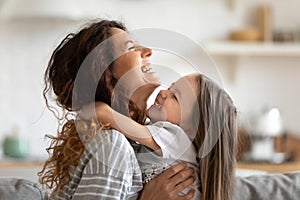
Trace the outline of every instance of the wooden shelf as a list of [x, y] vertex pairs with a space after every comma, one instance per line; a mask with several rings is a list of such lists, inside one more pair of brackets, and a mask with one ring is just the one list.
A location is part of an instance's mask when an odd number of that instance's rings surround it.
[[221, 56], [272, 56], [295, 57], [300, 57], [300, 43], [292, 42], [294, 43], [276, 43], [270, 42], [266, 43], [260, 42], [246, 42], [224, 41], [210, 41], [208, 42], [204, 42], [204, 46], [210, 55], [212, 56], [216, 55]]

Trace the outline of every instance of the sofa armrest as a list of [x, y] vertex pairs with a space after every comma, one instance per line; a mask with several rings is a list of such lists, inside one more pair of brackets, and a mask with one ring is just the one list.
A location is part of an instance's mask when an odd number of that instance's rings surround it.
[[48, 198], [47, 191], [43, 189], [42, 188], [39, 184], [29, 180], [18, 178], [0, 178], [0, 200], [11, 200], [9, 199], [18, 200], [32, 199], [37, 200], [47, 200]]

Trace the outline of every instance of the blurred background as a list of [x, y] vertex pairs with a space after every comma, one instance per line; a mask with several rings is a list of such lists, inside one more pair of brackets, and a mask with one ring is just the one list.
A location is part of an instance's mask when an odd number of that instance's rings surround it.
[[[0, 162], [5, 163], [12, 158], [20, 158], [24, 160], [41, 161], [47, 156], [45, 149], [48, 144], [43, 135], [56, 133], [57, 122], [52, 113], [47, 110], [42, 94], [43, 86], [43, 75], [52, 52], [64, 36], [70, 32], [76, 31], [90, 19], [98, 18], [115, 19], [120, 20], [126, 24], [129, 30], [141, 28], [161, 28], [171, 30], [184, 35], [205, 48], [216, 64], [221, 75], [225, 88], [232, 97], [239, 110], [241, 120], [240, 127], [240, 135], [245, 135], [240, 156], [241, 161], [280, 163], [287, 161], [295, 160], [299, 152], [297, 140], [300, 135], [300, 125], [299, 121], [300, 83], [299, 79], [300, 71], [300, 15], [298, 11], [300, 0], [184, 0], [77, 0], [0, 0], [0, 90], [1, 94], [0, 103], [0, 140], [2, 157]], [[190, 52], [194, 57], [199, 53], [191, 50]], [[14, 149], [14, 145], [21, 146], [19, 151]], [[15, 138], [21, 138], [16, 143]], [[177, 70], [185, 72], [184, 69]]]

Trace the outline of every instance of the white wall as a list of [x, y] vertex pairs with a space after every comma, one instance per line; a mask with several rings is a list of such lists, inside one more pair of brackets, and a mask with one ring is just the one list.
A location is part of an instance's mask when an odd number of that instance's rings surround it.
[[[45, 133], [56, 133], [56, 120], [46, 108], [42, 96], [43, 80], [43, 74], [53, 49], [68, 32], [77, 28], [83, 22], [53, 21], [39, 19], [34, 21], [24, 20], [0, 21], [0, 89], [1, 93], [0, 104], [0, 137], [9, 133], [13, 125], [19, 126], [21, 134], [26, 135], [31, 141], [31, 155], [44, 155], [46, 143], [43, 138]], [[256, 1], [237, 0], [236, 10], [230, 9], [227, 5], [228, 1], [216, 0], [197, 0], [181, 1], [154, 1], [146, 0], [142, 1], [124, 0], [106, 1], [102, 0], [90, 5], [85, 2], [82, 8], [90, 12], [100, 11], [96, 16], [120, 19], [126, 23], [130, 29], [150, 27], [167, 29], [179, 32], [199, 43], [205, 39], [226, 38], [228, 31], [235, 28], [251, 25], [255, 20], [250, 15], [252, 11], [247, 10], [261, 2], [269, 2], [273, 4], [276, 12], [275, 17], [275, 25], [280, 28], [300, 28], [300, 16], [295, 8], [300, 8], [300, 1], [295, 0], [281, 1]], [[236, 72], [237, 77], [234, 81], [227, 75], [231, 73], [230, 63], [221, 57], [217, 62], [223, 75], [225, 86], [233, 97], [240, 110], [246, 113], [249, 110], [260, 108], [266, 104], [270, 104], [280, 107], [284, 115], [287, 129], [300, 133], [300, 127], [298, 117], [300, 113], [297, 102], [300, 102], [300, 96], [297, 92], [300, 88], [298, 77], [300, 75], [299, 58], [290, 59], [282, 58], [254, 59], [244, 60]]]
[[0, 80], [0, 89], [1, 93], [0, 104], [0, 108], [1, 112], [0, 117], [0, 135], [3, 136], [10, 133], [11, 129], [15, 126], [19, 128], [20, 134], [26, 136], [31, 142], [30, 146], [32, 153], [38, 155], [44, 152], [45, 143], [44, 138], [45, 133], [55, 133], [56, 122], [49, 111], [46, 108], [42, 94], [43, 84], [43, 74], [47, 65], [48, 60], [54, 47], [62, 37], [63, 33], [69, 31], [68, 24], [51, 23], [47, 24], [40, 22], [36, 23], [22, 22], [10, 22], [6, 23], [2, 22], [0, 26], [1, 27], [0, 36], [0, 67], [1, 71]]

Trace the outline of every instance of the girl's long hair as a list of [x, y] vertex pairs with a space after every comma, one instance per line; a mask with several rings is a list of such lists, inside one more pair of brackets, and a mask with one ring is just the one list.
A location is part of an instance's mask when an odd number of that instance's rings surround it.
[[195, 112], [193, 119], [199, 119], [192, 122], [198, 126], [195, 138], [193, 142], [199, 154], [197, 158], [199, 165], [201, 186], [202, 196], [202, 200], [227, 200], [232, 199], [232, 195], [234, 187], [236, 158], [237, 134], [237, 110], [228, 94], [214, 82], [203, 75], [199, 75], [196, 79], [198, 83], [199, 92], [198, 99], [198, 108], [194, 108], [200, 112]]
[[[111, 36], [111, 28], [118, 28], [127, 31], [123, 24], [115, 21], [101, 20], [88, 25], [77, 33], [72, 33], [66, 36], [54, 51], [51, 57], [46, 70], [44, 79], [45, 83], [45, 87], [43, 93], [47, 106], [54, 114], [58, 120], [59, 126], [57, 136], [47, 135], [51, 142], [47, 150], [50, 156], [44, 165], [42, 170], [38, 174], [40, 177], [40, 182], [52, 190], [52, 196], [61, 190], [70, 180], [70, 170], [77, 166], [80, 158], [83, 153], [85, 148], [80, 138], [75, 125], [76, 121], [76, 111], [86, 104], [92, 103], [92, 101], [101, 101], [111, 105], [112, 92], [117, 81], [112, 74], [112, 64], [110, 61], [113, 55], [113, 45], [108, 44], [104, 51], [100, 49], [97, 53], [97, 61], [92, 63], [89, 69], [84, 72], [82, 76], [84, 80], [85, 86], [84, 87], [88, 88], [97, 81], [97, 86], [96, 93], [92, 94], [87, 91], [79, 95], [73, 95], [74, 83], [81, 64], [91, 51], [99, 44]], [[138, 116], [144, 116], [131, 101], [124, 99], [123, 105], [127, 106], [134, 113], [132, 118], [139, 122], [143, 118]], [[54, 91], [56, 105], [60, 107], [61, 111], [49, 104]], [[104, 69], [107, 68], [99, 80], [99, 69]], [[86, 121], [87, 128], [94, 124], [90, 121]], [[77, 105], [72, 104], [75, 100]]]

